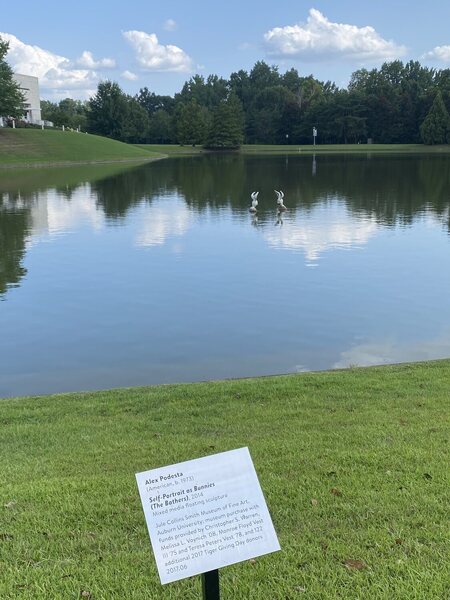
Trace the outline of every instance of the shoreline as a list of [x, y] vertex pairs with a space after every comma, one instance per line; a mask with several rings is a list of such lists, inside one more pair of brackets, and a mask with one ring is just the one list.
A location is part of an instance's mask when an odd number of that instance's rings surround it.
[[0, 163], [0, 172], [10, 169], [59, 168], [88, 165], [143, 163], [172, 158], [202, 156], [213, 156], [228, 155], [260, 157], [265, 156], [301, 156], [324, 155], [402, 155], [445, 155], [450, 154], [450, 145], [440, 146], [428, 146], [417, 144], [398, 144], [374, 145], [360, 144], [311, 146], [261, 145], [243, 145], [239, 150], [221, 151], [207, 150], [200, 146], [196, 147], [182, 146], [175, 144], [164, 144], [160, 145], [150, 144], [129, 144], [134, 148], [141, 148], [158, 156], [109, 159], [52, 161]]
[[49, 399], [53, 397], [65, 397], [77, 395], [83, 396], [96, 394], [100, 395], [122, 393], [127, 391], [131, 392], [190, 386], [206, 386], [220, 384], [225, 386], [243, 383], [254, 383], [262, 381], [277, 379], [284, 380], [305, 376], [320, 376], [345, 374], [351, 372], [363, 372], [368, 374], [375, 371], [385, 371], [399, 369], [411, 370], [428, 366], [437, 366], [450, 364], [450, 357], [433, 359], [413, 362], [400, 362], [363, 366], [358, 365], [333, 369], [328, 369], [270, 374], [264, 375], [240, 377], [231, 377], [219, 379], [207, 379], [191, 381], [180, 381], [165, 383], [157, 383], [132, 386], [122, 386], [110, 388], [101, 388], [59, 391], [47, 393], [29, 394], [18, 396], [0, 396], [0, 403], [7, 401], [15, 401], [35, 399]]
[[146, 157], [122, 159], [73, 161], [50, 162], [28, 163], [22, 163], [0, 164], [0, 170], [14, 169], [43, 168], [57, 168], [77, 166], [95, 165], [114, 164], [139, 163], [148, 162], [152, 162], [169, 158], [168, 154], [156, 157], [152, 156], [148, 158]]

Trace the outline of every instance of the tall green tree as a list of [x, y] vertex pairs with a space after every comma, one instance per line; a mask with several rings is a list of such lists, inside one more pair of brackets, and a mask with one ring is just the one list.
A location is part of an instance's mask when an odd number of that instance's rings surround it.
[[122, 136], [128, 114], [127, 105], [127, 97], [116, 82], [106, 81], [98, 84], [97, 93], [89, 100], [88, 124], [89, 130], [94, 133], [120, 140]]
[[442, 95], [440, 91], [438, 91], [433, 102], [432, 106], [420, 128], [422, 138], [425, 144], [433, 145], [450, 143], [450, 117], [443, 101]]
[[165, 110], [169, 114], [173, 113], [175, 102], [171, 96], [163, 95], [158, 95], [151, 91], [146, 87], [140, 89], [139, 93], [135, 96], [135, 100], [145, 109], [150, 117], [159, 110]]
[[166, 110], [160, 109], [153, 114], [150, 119], [148, 138], [149, 143], [165, 144], [174, 142], [175, 140], [173, 130], [173, 122], [172, 118]]
[[12, 69], [5, 59], [9, 49], [9, 43], [0, 38], [0, 116], [8, 116], [17, 118], [23, 116], [24, 112], [24, 97], [18, 85], [13, 78], [13, 73]]
[[213, 121], [206, 145], [207, 148], [216, 149], [236, 149], [242, 144], [243, 140], [244, 119], [242, 105], [236, 94], [231, 94], [229, 98], [221, 103], [215, 110], [213, 116]]
[[208, 109], [200, 104], [194, 99], [188, 103], [179, 105], [176, 114], [176, 118], [177, 138], [179, 143], [183, 145], [194, 145], [203, 144], [207, 137], [210, 125], [211, 118]]
[[126, 96], [126, 110], [120, 133], [120, 140], [130, 143], [138, 143], [146, 141], [150, 125], [150, 120], [146, 110], [140, 105], [136, 99], [130, 96]]

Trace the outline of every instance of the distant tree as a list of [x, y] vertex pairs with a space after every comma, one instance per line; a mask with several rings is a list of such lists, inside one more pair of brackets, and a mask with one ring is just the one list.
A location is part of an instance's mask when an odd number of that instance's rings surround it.
[[163, 109], [160, 109], [155, 112], [150, 119], [148, 138], [149, 143], [157, 143], [161, 144], [166, 143], [171, 143], [174, 141], [173, 126], [173, 122], [171, 117], [167, 111]]
[[240, 100], [245, 111], [250, 104], [252, 95], [250, 79], [248, 74], [245, 70], [241, 70], [231, 74], [229, 83], [230, 91], [235, 93]]
[[195, 100], [191, 100], [188, 104], [179, 105], [176, 116], [177, 141], [182, 145], [187, 144], [192, 145], [203, 144], [207, 137], [211, 120], [209, 111]]
[[147, 112], [150, 117], [158, 111], [161, 110], [165, 110], [169, 114], [173, 113], [175, 102], [172, 97], [165, 95], [158, 95], [151, 91], [146, 87], [143, 87], [135, 97], [137, 101]]
[[209, 75], [205, 81], [204, 77], [198, 74], [193, 76], [190, 80], [185, 83], [180, 93], [176, 95], [175, 101], [178, 103], [187, 104], [194, 100], [201, 106], [205, 107], [209, 110], [213, 110], [219, 103], [227, 97], [228, 91], [228, 83], [225, 79], [221, 78], [216, 75]]
[[76, 129], [80, 127], [81, 130], [86, 130], [87, 126], [87, 117], [88, 103], [78, 100], [74, 100], [70, 98], [66, 98], [57, 103], [46, 100], [41, 100], [41, 108], [42, 118], [46, 120], [51, 121], [57, 126], [62, 127], [60, 126], [70, 127]]
[[431, 107], [420, 128], [421, 135], [424, 143], [430, 145], [450, 143], [450, 117], [443, 101], [441, 92], [438, 91]]
[[146, 111], [132, 96], [126, 96], [126, 109], [122, 123], [122, 127], [120, 133], [120, 140], [129, 143], [141, 143], [146, 141], [149, 132], [150, 120]]
[[91, 132], [116, 139], [121, 140], [128, 113], [127, 104], [127, 97], [116, 82], [106, 81], [98, 84], [97, 93], [89, 100], [88, 127]]
[[59, 116], [59, 108], [57, 103], [52, 102], [48, 100], [41, 100], [41, 112], [42, 118], [46, 120], [51, 121], [55, 124], [57, 124], [57, 119]]
[[282, 82], [277, 66], [270, 66], [263, 61], [257, 61], [250, 73], [249, 77], [250, 83], [255, 94], [267, 88], [277, 86]]
[[24, 113], [24, 97], [18, 85], [13, 78], [13, 73], [12, 69], [5, 59], [9, 49], [9, 43], [0, 38], [0, 116], [21, 117]]
[[231, 94], [227, 101], [223, 101], [215, 110], [213, 114], [213, 120], [206, 145], [207, 148], [216, 149], [236, 149], [242, 144], [243, 139], [244, 116], [241, 102], [235, 94]]

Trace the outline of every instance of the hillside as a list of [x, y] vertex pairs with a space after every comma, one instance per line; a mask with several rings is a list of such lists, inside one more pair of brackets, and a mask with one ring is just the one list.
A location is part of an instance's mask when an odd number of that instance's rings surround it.
[[96, 162], [111, 162], [149, 160], [163, 158], [163, 154], [157, 154], [148, 150], [99, 136], [66, 131], [30, 129], [11, 129], [0, 129], [0, 167], [50, 165], [81, 164]]

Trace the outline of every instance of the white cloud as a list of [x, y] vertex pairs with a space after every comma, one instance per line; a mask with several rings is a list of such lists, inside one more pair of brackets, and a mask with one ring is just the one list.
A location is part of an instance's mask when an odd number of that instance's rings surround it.
[[164, 25], [164, 29], [167, 31], [173, 31], [177, 29], [177, 24], [173, 19], [169, 19], [165, 21]]
[[293, 57], [309, 59], [321, 59], [352, 58], [358, 61], [365, 60], [392, 60], [406, 53], [406, 47], [398, 45], [392, 41], [387, 41], [378, 34], [373, 27], [367, 26], [361, 28], [353, 25], [331, 22], [319, 11], [315, 9], [310, 9], [306, 24], [298, 24], [291, 26], [277, 27], [264, 34], [266, 48], [269, 55], [279, 57]]
[[126, 70], [122, 72], [121, 75], [124, 79], [126, 79], [130, 81], [134, 81], [138, 79], [138, 76], [134, 73], [128, 70]]
[[136, 52], [137, 61], [142, 68], [146, 70], [163, 71], [190, 72], [192, 68], [192, 60], [183, 50], [176, 46], [172, 45], [161, 45], [158, 41], [156, 34], [150, 34], [140, 31], [134, 30], [123, 32], [123, 35]]
[[450, 63], [450, 45], [441, 45], [443, 46], [438, 46], [429, 52], [425, 54], [420, 58], [427, 59], [436, 60], [447, 63]]
[[84, 51], [81, 56], [73, 63], [77, 66], [89, 69], [104, 69], [115, 68], [116, 64], [115, 60], [110, 58], [106, 58], [95, 60], [92, 53], [88, 51]]
[[72, 64], [67, 58], [53, 53], [38, 46], [25, 44], [14, 35], [6, 33], [0, 33], [0, 37], [9, 42], [9, 48], [7, 59], [15, 72], [38, 77], [41, 88], [47, 96], [51, 95], [55, 97], [87, 97], [91, 90], [95, 89], [99, 80], [99, 76], [94, 70], [74, 68]]

